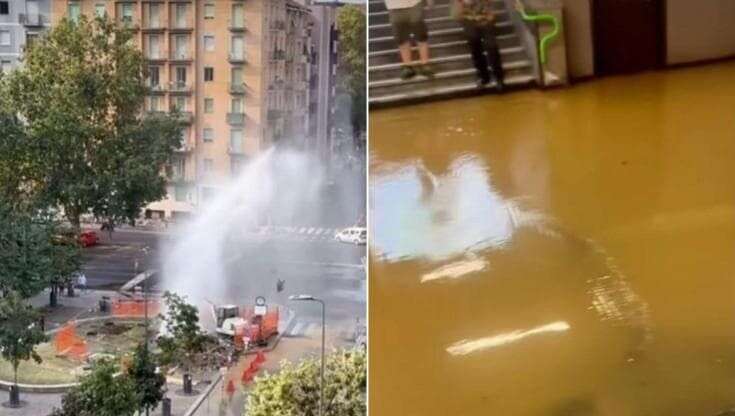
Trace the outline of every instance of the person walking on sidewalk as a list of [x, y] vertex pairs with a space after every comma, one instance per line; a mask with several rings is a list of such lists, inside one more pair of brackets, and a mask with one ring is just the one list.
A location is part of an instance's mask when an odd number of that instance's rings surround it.
[[497, 44], [495, 26], [495, 16], [492, 6], [493, 0], [452, 0], [452, 15], [462, 24], [466, 39], [472, 55], [473, 62], [478, 74], [478, 87], [483, 87], [490, 83], [492, 74], [496, 81], [498, 90], [504, 91], [504, 74], [499, 49]]
[[[400, 77], [404, 80], [412, 78], [417, 74], [431, 78], [435, 75], [429, 64], [428, 30], [424, 18], [424, 0], [384, 0], [392, 27], [395, 40], [398, 45], [402, 64]], [[412, 34], [417, 44], [419, 52], [419, 65], [414, 65], [412, 58], [412, 51], [411, 38]], [[427, 0], [428, 7], [433, 7], [433, 0]]]

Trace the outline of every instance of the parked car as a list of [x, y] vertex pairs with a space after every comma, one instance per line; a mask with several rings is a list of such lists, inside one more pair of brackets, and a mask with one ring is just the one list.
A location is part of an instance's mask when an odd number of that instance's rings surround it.
[[79, 242], [82, 247], [88, 247], [96, 245], [98, 242], [98, 237], [96, 231], [82, 231], [79, 236]]
[[352, 227], [341, 230], [337, 233], [334, 238], [340, 242], [350, 243], [358, 245], [362, 245], [366, 244], [367, 240], [367, 232], [366, 228], [362, 227]]

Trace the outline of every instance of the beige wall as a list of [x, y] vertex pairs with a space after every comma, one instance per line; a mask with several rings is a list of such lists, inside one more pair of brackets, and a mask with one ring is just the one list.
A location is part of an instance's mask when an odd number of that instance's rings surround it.
[[[735, 0], [703, 0], [695, 3], [690, 0], [666, 0], [667, 22], [667, 64], [671, 65], [720, 58], [735, 55]], [[591, 0], [564, 0], [564, 20], [569, 74], [572, 79], [594, 75], [594, 53], [592, 27]]]
[[591, 76], [594, 74], [594, 61], [592, 35], [591, 8], [590, 0], [564, 0], [564, 24], [567, 59], [567, 66], [570, 78], [577, 78]]
[[720, 58], [735, 55], [735, 0], [703, 0], [695, 2], [688, 0], [667, 0], [667, 35], [668, 45], [667, 64], [675, 64]]

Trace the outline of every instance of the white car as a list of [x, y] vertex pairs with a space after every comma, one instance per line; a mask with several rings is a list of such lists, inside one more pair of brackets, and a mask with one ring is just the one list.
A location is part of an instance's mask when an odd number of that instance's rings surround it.
[[342, 230], [337, 233], [334, 238], [340, 242], [350, 243], [358, 245], [365, 245], [367, 241], [367, 232], [366, 228], [360, 227], [351, 227]]

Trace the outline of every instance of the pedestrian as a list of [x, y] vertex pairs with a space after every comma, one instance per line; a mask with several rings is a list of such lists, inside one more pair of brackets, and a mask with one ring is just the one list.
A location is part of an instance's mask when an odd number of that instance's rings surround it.
[[[435, 75], [429, 64], [428, 30], [424, 18], [424, 0], [384, 0], [387, 9], [395, 40], [398, 45], [402, 66], [400, 76], [402, 80], [407, 80], [419, 74], [431, 78]], [[411, 39], [412, 35], [417, 45], [419, 53], [419, 64], [413, 64]], [[433, 7], [433, 0], [426, 0], [429, 7]]]
[[78, 278], [77, 285], [83, 293], [86, 292], [87, 286], [87, 279], [85, 274], [81, 271], [79, 272], [78, 273]]
[[474, 65], [477, 71], [478, 79], [477, 83], [478, 87], [483, 87], [490, 83], [492, 74], [497, 84], [497, 89], [502, 92], [504, 88], [504, 74], [499, 49], [497, 43], [495, 26], [496, 18], [492, 6], [493, 0], [452, 0], [452, 14], [462, 25], [467, 42], [470, 49]]

